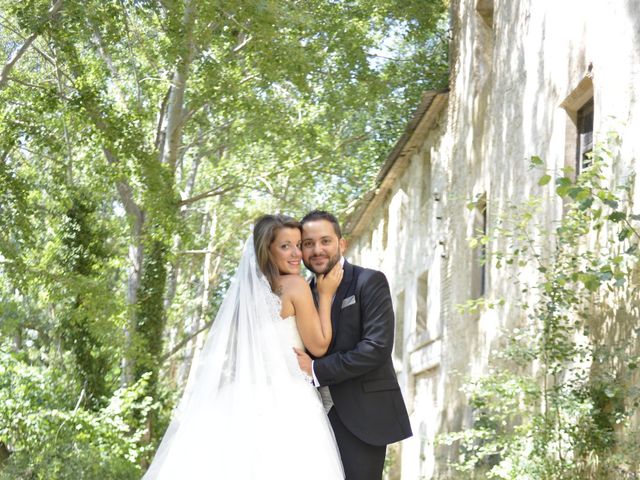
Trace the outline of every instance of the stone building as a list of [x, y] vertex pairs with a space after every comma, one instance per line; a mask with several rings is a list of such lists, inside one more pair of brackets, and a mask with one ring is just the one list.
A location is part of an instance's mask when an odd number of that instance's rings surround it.
[[[587, 152], [612, 129], [621, 135], [620, 159], [611, 174], [620, 181], [637, 171], [640, 148], [640, 5], [637, 0], [453, 0], [451, 7], [452, 46], [450, 84], [447, 91], [425, 93], [419, 107], [379, 173], [376, 190], [363, 200], [347, 222], [348, 257], [357, 264], [382, 270], [390, 281], [396, 314], [395, 358], [415, 434], [401, 445], [393, 476], [408, 480], [446, 477], [449, 450], [434, 445], [435, 436], [468, 425], [471, 414], [460, 388], [467, 377], [486, 373], [503, 331], [523, 319], [513, 302], [516, 288], [507, 273], [479, 260], [480, 255], [490, 258], [495, 245], [488, 245], [485, 251], [469, 248], [469, 238], [476, 232], [493, 228], [500, 213], [509, 205], [537, 195], [544, 205], [539, 220], [551, 225], [563, 215], [563, 201], [553, 193], [553, 184], [538, 186], [540, 174], [530, 169], [530, 157], [540, 156], [554, 176], [561, 175], [562, 167], [588, 168]], [[462, 314], [456, 306], [482, 297], [507, 299], [503, 308]], [[627, 322], [638, 318], [637, 309], [627, 314]], [[640, 198], [640, 188], [633, 191], [636, 206]], [[466, 208], [470, 201], [476, 202], [476, 208]]]

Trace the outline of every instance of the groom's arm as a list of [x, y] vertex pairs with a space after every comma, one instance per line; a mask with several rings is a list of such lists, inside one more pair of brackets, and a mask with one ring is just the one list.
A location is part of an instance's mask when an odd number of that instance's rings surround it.
[[360, 340], [352, 350], [334, 353], [313, 361], [313, 373], [320, 385], [331, 385], [363, 375], [383, 365], [391, 355], [394, 335], [394, 316], [389, 286], [383, 273], [375, 271], [362, 287], [360, 295], [361, 309], [362, 335]]

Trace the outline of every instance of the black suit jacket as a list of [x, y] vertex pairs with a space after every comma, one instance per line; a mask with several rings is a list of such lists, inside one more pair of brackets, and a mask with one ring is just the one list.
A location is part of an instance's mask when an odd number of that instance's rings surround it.
[[[345, 261], [343, 278], [332, 304], [331, 316], [333, 328], [333, 337], [326, 355], [314, 361], [314, 372], [321, 386], [329, 386], [336, 412], [345, 426], [355, 435], [366, 443], [381, 446], [399, 441], [412, 435], [409, 419], [396, 376], [391, 357], [394, 337], [394, 316], [388, 283], [383, 273], [353, 265]], [[315, 278], [311, 286], [315, 290]]]

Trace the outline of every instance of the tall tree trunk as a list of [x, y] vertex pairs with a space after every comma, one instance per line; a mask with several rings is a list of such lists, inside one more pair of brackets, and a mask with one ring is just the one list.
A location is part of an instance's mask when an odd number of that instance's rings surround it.
[[[92, 409], [98, 409], [111, 394], [107, 382], [107, 374], [113, 366], [111, 358], [102, 348], [103, 340], [95, 332], [95, 318], [91, 304], [90, 294], [86, 294], [81, 291], [73, 294], [74, 301], [70, 308], [61, 308], [59, 335], [66, 350], [73, 352], [75, 369], [86, 392], [85, 398]], [[60, 236], [61, 248], [65, 255], [61, 266], [69, 276], [77, 281], [95, 281], [97, 271], [102, 263], [108, 260], [108, 253], [100, 246], [106, 234], [96, 226], [94, 220], [98, 206], [88, 193], [81, 188], [74, 191], [71, 205], [64, 214], [64, 221]]]
[[[176, 291], [180, 269], [180, 261], [178, 256], [172, 263], [169, 273], [168, 282], [168, 286], [165, 299], [165, 310], [169, 309], [173, 301]], [[187, 178], [185, 190], [181, 194], [181, 198], [188, 198], [192, 196], [198, 172], [202, 157], [199, 155], [193, 159], [192, 167]], [[174, 235], [173, 244], [173, 251], [176, 252], [180, 251], [181, 245], [181, 235]], [[182, 207], [180, 214], [182, 219], [186, 213], [186, 207]]]
[[[143, 257], [142, 272], [137, 293], [136, 313], [135, 318], [136, 326], [133, 344], [136, 349], [134, 357], [134, 376], [136, 380], [141, 379], [144, 375], [148, 375], [145, 395], [155, 398], [157, 394], [157, 387], [165, 321], [164, 298], [167, 276], [167, 259], [168, 249], [166, 243], [151, 238], [146, 246], [146, 252]], [[148, 440], [155, 435], [156, 415], [153, 411], [143, 420], [147, 425]]]
[[170, 167], [171, 171], [175, 172], [176, 165], [182, 143], [185, 114], [185, 93], [190, 70], [194, 55], [193, 32], [195, 17], [194, 8], [190, 0], [185, 0], [185, 6], [183, 16], [184, 44], [178, 59], [178, 64], [172, 76], [167, 108], [166, 122], [164, 140], [160, 153], [162, 162]]
[[137, 337], [135, 341], [138, 348], [138, 355], [136, 356], [135, 375], [137, 379], [147, 373], [151, 374], [149, 382], [154, 385], [157, 381], [158, 369], [158, 360], [162, 352], [162, 340], [165, 318], [164, 304], [163, 300], [167, 277], [167, 258], [168, 249], [165, 243], [157, 240], [151, 240], [144, 257], [142, 274], [138, 291], [136, 319], [136, 329]]
[[218, 202], [212, 202], [210, 213], [211, 217], [208, 235], [209, 241], [206, 249], [203, 263], [202, 278], [202, 288], [199, 305], [194, 320], [191, 331], [194, 335], [192, 339], [188, 344], [184, 356], [182, 372], [187, 375], [191, 365], [195, 361], [206, 337], [206, 330], [202, 329], [207, 324], [206, 317], [209, 311], [209, 300], [212, 282], [219, 259], [213, 257], [218, 221], [217, 211], [215, 205]]
[[10, 451], [4, 442], [0, 441], [0, 466], [6, 460], [10, 457], [11, 453]]
[[[185, 93], [194, 54], [193, 31], [196, 13], [191, 0], [185, 0], [182, 21], [184, 32], [184, 43], [181, 47], [166, 103], [166, 116], [160, 115], [161, 121], [164, 121], [163, 133], [158, 137], [164, 139], [158, 144], [159, 150], [158, 155], [161, 165], [168, 167], [171, 177], [172, 184], [167, 186], [167, 195], [175, 188], [176, 167], [182, 145], [185, 120]], [[154, 333], [156, 343], [151, 343], [151, 337], [144, 342], [147, 349], [146, 368], [153, 368], [151, 378], [149, 389], [150, 394], [154, 391], [162, 355], [162, 342], [164, 326], [165, 312], [158, 307], [169, 307], [168, 297], [157, 297], [156, 293], [145, 292], [145, 301], [150, 302], [144, 307], [144, 312], [153, 312], [162, 318], [149, 318], [141, 311], [141, 317], [138, 322], [138, 332], [144, 339], [148, 333]], [[162, 248], [156, 240], [153, 244], [154, 259], [144, 263], [143, 283], [140, 290], [145, 288], [145, 279], [150, 275], [155, 277], [156, 286], [159, 287], [160, 276], [163, 278], [163, 289], [167, 279], [167, 264], [159, 265], [161, 259], [166, 261], [167, 253], [166, 247]], [[147, 268], [151, 268], [152, 272], [147, 272]], [[177, 274], [177, 268], [171, 272]], [[137, 368], [139, 373], [145, 370]], [[153, 302], [159, 302], [154, 307]], [[194, 176], [197, 171], [196, 164]], [[176, 203], [176, 216], [178, 206]], [[153, 326], [147, 324], [151, 322]]]
[[[196, 326], [198, 331], [205, 322], [205, 318], [209, 311], [211, 285], [215, 275], [216, 268], [220, 262], [218, 257], [213, 256], [216, 244], [216, 236], [218, 224], [218, 215], [216, 207], [217, 202], [213, 201], [211, 208], [211, 222], [209, 230], [209, 241], [207, 247], [203, 264], [203, 288], [200, 301], [199, 316]], [[204, 335], [201, 335], [199, 340], [195, 343], [197, 348], [202, 346]]]
[[128, 258], [129, 262], [127, 278], [127, 301], [129, 325], [124, 329], [127, 347], [122, 360], [121, 386], [131, 385], [135, 380], [135, 349], [134, 340], [136, 328], [136, 307], [142, 272], [144, 251], [142, 240], [142, 232], [144, 225], [144, 215], [142, 211], [135, 203], [127, 186], [119, 184], [118, 189], [125, 208], [128, 212], [131, 221], [130, 230], [131, 235], [130, 240]]

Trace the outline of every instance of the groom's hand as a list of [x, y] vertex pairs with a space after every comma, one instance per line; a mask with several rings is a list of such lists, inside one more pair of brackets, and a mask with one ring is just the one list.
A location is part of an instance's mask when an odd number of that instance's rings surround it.
[[300, 369], [309, 376], [312, 377], [312, 361], [310, 357], [303, 351], [299, 349], [294, 347], [294, 350], [296, 354]]

